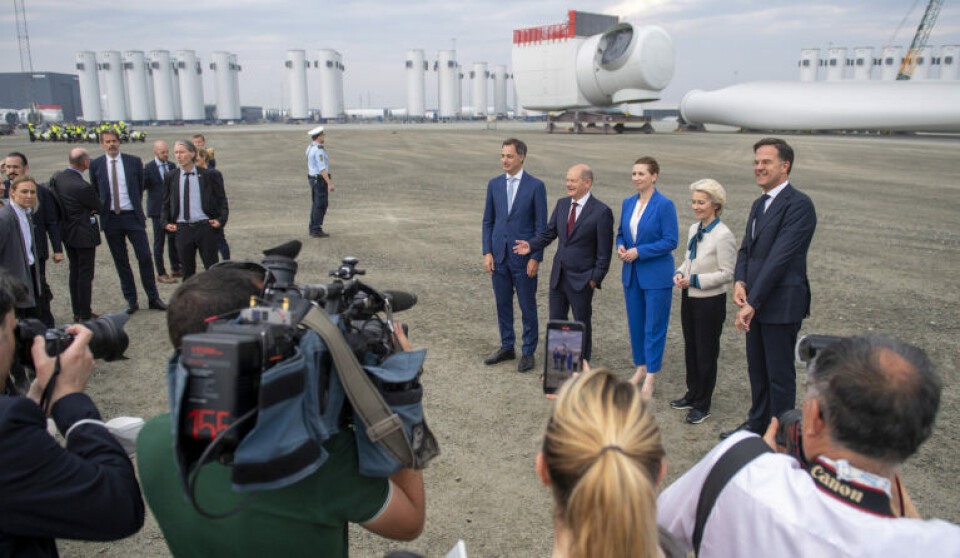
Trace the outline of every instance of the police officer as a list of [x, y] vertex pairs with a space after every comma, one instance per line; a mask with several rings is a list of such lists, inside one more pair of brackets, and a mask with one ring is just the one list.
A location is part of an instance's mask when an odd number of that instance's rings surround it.
[[324, 148], [324, 129], [321, 125], [307, 132], [313, 141], [306, 150], [306, 155], [308, 162], [308, 179], [312, 194], [312, 205], [309, 226], [310, 237], [319, 238], [327, 237], [330, 235], [322, 230], [323, 221], [328, 205], [328, 192], [334, 192], [334, 186], [328, 170], [328, 160]]

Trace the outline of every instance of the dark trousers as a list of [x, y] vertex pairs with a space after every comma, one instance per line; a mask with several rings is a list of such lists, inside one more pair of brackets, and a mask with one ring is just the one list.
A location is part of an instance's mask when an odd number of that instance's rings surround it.
[[684, 397], [696, 409], [705, 413], [710, 411], [712, 397], [717, 377], [717, 364], [720, 346], [720, 341], [726, 310], [726, 293], [704, 298], [690, 297], [688, 289], [683, 289], [681, 301], [681, 322], [685, 345], [686, 380], [687, 392]]
[[55, 327], [55, 322], [52, 314], [50, 305], [53, 295], [45, 275], [47, 259], [37, 259], [37, 267], [39, 271], [39, 282], [41, 287], [41, 291], [37, 297], [37, 308], [39, 315], [39, 319], [49, 328]]
[[176, 233], [171, 233], [164, 228], [164, 223], [162, 219], [158, 217], [152, 217], [151, 219], [153, 230], [153, 251], [154, 263], [157, 275], [168, 275], [164, 264], [163, 257], [165, 243], [168, 248], [168, 255], [170, 266], [172, 271], [181, 271], [181, 265], [177, 249], [175, 238]]
[[206, 220], [193, 224], [178, 223], [176, 239], [178, 251], [180, 256], [185, 280], [196, 273], [196, 256], [199, 251], [205, 270], [218, 262], [218, 245], [222, 230], [212, 227]]
[[508, 251], [504, 262], [496, 262], [492, 280], [497, 308], [498, 323], [501, 339], [501, 349], [513, 349], [515, 344], [513, 295], [515, 290], [517, 300], [521, 311], [523, 328], [522, 341], [522, 355], [535, 355], [538, 342], [538, 325], [536, 301], [537, 277], [529, 278], [526, 271], [529, 256], [520, 256]]
[[69, 262], [69, 289], [73, 314], [81, 320], [86, 320], [92, 318], [92, 286], [95, 270], [95, 255], [96, 247], [84, 248], [74, 248], [66, 245], [66, 252]]
[[572, 308], [573, 319], [583, 323], [585, 327], [582, 352], [582, 359], [590, 361], [592, 352], [592, 301], [594, 290], [588, 283], [583, 290], [575, 290], [561, 274], [557, 289], [551, 288], [549, 292], [549, 319], [554, 320], [568, 320], [568, 313]]
[[746, 336], [746, 348], [752, 399], [752, 405], [748, 415], [748, 421], [751, 427], [762, 432], [767, 428], [772, 417], [778, 416], [783, 412], [794, 408], [796, 396], [796, 375], [794, 361], [794, 350], [801, 323], [779, 324], [768, 324], [760, 322], [754, 317], [750, 325], [750, 330]]
[[309, 225], [309, 233], [313, 234], [321, 232], [325, 214], [328, 206], [328, 186], [325, 180], [322, 178], [308, 178], [312, 195], [312, 204]]
[[225, 233], [221, 230], [220, 239], [218, 243], [218, 248], [221, 260], [230, 260], [231, 258], [230, 249], [225, 237]]
[[129, 260], [126, 243], [128, 239], [132, 246], [138, 263], [140, 277], [143, 288], [149, 300], [159, 300], [150, 248], [144, 225], [137, 218], [132, 212], [118, 215], [112, 215], [110, 219], [110, 229], [104, 231], [121, 284], [122, 293], [127, 302], [132, 305], [137, 303], [137, 290]]

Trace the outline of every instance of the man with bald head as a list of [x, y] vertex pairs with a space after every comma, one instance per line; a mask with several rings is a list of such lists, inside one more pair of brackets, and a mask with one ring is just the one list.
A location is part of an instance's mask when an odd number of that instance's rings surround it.
[[[159, 140], [153, 144], [154, 159], [144, 165], [144, 185], [147, 195], [147, 216], [151, 219], [153, 230], [153, 254], [157, 275], [157, 280], [162, 283], [176, 283], [175, 277], [182, 277], [182, 267], [176, 245], [175, 234], [166, 230], [162, 218], [162, 207], [166, 176], [172, 171], [176, 170], [176, 166], [169, 159], [169, 148], [166, 142]], [[167, 274], [163, 258], [165, 244], [167, 244], [171, 275]]]
[[582, 357], [586, 361], [590, 361], [592, 350], [591, 322], [592, 316], [592, 301], [594, 290], [600, 288], [602, 281], [609, 269], [612, 253], [614, 234], [614, 218], [610, 208], [590, 193], [594, 178], [592, 170], [585, 163], [572, 166], [566, 175], [566, 190], [568, 197], [559, 199], [546, 230], [530, 240], [517, 240], [513, 251], [521, 255], [542, 250], [555, 239], [559, 239], [551, 273], [549, 297], [549, 314], [551, 320], [566, 320], [571, 309], [575, 320], [584, 323], [585, 329]]
[[83, 178], [83, 172], [90, 167], [90, 155], [85, 149], [78, 147], [71, 150], [69, 156], [69, 167], [50, 179], [50, 190], [58, 199], [61, 211], [61, 218], [59, 222], [60, 231], [69, 261], [69, 287], [73, 312], [75, 321], [84, 321], [97, 317], [91, 310], [92, 284], [94, 276], [96, 247], [100, 244], [100, 232], [96, 216], [101, 210], [101, 203], [97, 190]]

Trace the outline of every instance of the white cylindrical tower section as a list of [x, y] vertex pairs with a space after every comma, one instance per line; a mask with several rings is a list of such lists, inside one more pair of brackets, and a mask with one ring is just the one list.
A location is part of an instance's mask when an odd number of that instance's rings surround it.
[[173, 92], [174, 76], [169, 51], [157, 50], [150, 53], [150, 67], [152, 71], [156, 112], [156, 120], [165, 122], [175, 120], [180, 117], [175, 110]]
[[144, 61], [144, 55], [142, 51], [125, 51], [124, 56], [124, 62], [123, 67], [125, 80], [128, 87], [130, 105], [129, 110], [129, 118], [134, 121], [148, 121], [150, 117], [149, 100], [147, 92], [147, 84], [146, 67]]
[[236, 54], [230, 54], [229, 58], [232, 83], [232, 92], [234, 104], [236, 107], [236, 119], [239, 120], [242, 118], [242, 111], [240, 102], [239, 87], [239, 73], [242, 69], [238, 62], [238, 58]]
[[439, 50], [436, 66], [438, 86], [438, 118], [455, 118], [460, 107], [458, 98], [459, 74], [456, 58], [456, 50]]
[[505, 116], [507, 112], [507, 80], [509, 76], [504, 65], [494, 65], [491, 72], [493, 80], [494, 103], [493, 104], [494, 114], [498, 116]]
[[883, 48], [880, 63], [881, 67], [880, 76], [880, 80], [895, 80], [899, 72], [900, 67], [902, 63], [901, 54], [901, 47], [897, 46], [892, 46]]
[[457, 109], [457, 117], [465, 117], [467, 116], [466, 112], [471, 112], [472, 117], [472, 111], [464, 111], [463, 98], [463, 84], [465, 77], [464, 67], [458, 63], [457, 66], [457, 76], [455, 97]]
[[819, 49], [802, 49], [799, 64], [800, 69], [799, 76], [800, 81], [808, 82], [817, 80], [819, 64]]
[[180, 85], [182, 116], [184, 121], [196, 121], [205, 119], [205, 113], [202, 84], [202, 71], [199, 60], [193, 50], [182, 50], [177, 52], [177, 65]]
[[307, 64], [305, 50], [287, 50], [287, 59], [285, 65], [287, 69], [288, 79], [288, 85], [290, 92], [290, 105], [289, 118], [294, 119], [304, 119], [308, 118], [307, 76], [306, 72]]
[[852, 61], [853, 65], [853, 79], [859, 81], [870, 80], [872, 75], [873, 61], [873, 47], [858, 47], [854, 49], [854, 53]]
[[156, 102], [155, 95], [154, 76], [148, 60], [144, 59], [144, 63], [147, 80], [147, 91], [149, 114], [149, 120], [154, 121], [156, 120]]
[[934, 53], [934, 48], [927, 46], [920, 50], [920, 52], [916, 59], [916, 64], [913, 70], [911, 80], [926, 80], [930, 78], [930, 69], [933, 61]]
[[102, 119], [102, 113], [100, 101], [100, 90], [98, 74], [98, 65], [96, 55], [93, 51], [79, 51], [76, 56], [76, 67], [78, 75], [81, 103], [82, 117], [84, 121], [95, 122]]
[[102, 61], [100, 67], [104, 74], [104, 80], [107, 99], [107, 111], [106, 120], [115, 121], [125, 120], [129, 118], [126, 100], [122, 59], [120, 51], [103, 51], [101, 55]]
[[320, 110], [322, 118], [339, 118], [344, 114], [343, 101], [343, 75], [344, 67], [341, 54], [337, 51], [332, 49], [321, 49], [317, 51], [318, 57], [318, 67], [320, 91], [321, 95]]
[[171, 85], [175, 119], [179, 121], [183, 119], [180, 85], [179, 70], [177, 67], [177, 61], [171, 61], [172, 77], [172, 81]]
[[960, 58], [960, 45], [943, 45], [940, 50], [940, 80], [957, 80], [960, 73], [958, 70], [958, 58]]
[[233, 92], [234, 80], [233, 75], [231, 70], [230, 53], [221, 51], [217, 51], [212, 54], [212, 61], [209, 67], [215, 72], [215, 86], [217, 113], [218, 119], [224, 121], [239, 120], [239, 108], [235, 103], [235, 96]]
[[407, 102], [406, 107], [408, 118], [423, 118], [425, 110], [425, 73], [427, 69], [427, 64], [424, 53], [422, 49], [407, 50], [406, 65], [407, 87]]
[[486, 62], [474, 62], [470, 75], [472, 82], [472, 103], [474, 116], [481, 117], [486, 116], [488, 109], [488, 94], [487, 96], [489, 74]]
[[843, 79], [846, 65], [846, 48], [829, 48], [826, 63], [826, 81], [839, 81]]

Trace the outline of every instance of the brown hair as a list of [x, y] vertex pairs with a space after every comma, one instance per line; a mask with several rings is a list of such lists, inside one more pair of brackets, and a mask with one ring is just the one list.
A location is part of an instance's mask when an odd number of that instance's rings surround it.
[[656, 159], [652, 157], [648, 156], [644, 156], [637, 159], [634, 163], [634, 165], [638, 164], [642, 164], [647, 165], [651, 174], [655, 174], [659, 175], [660, 169], [659, 165]]
[[[22, 175], [13, 180], [10, 186], [9, 193], [11, 194], [17, 190], [20, 184], [27, 183], [34, 183], [35, 189], [39, 190], [39, 186], [38, 183], [34, 177], [29, 175]], [[34, 200], [32, 208], [35, 211], [39, 208], [39, 191], [37, 194]]]
[[570, 381], [561, 389], [556, 406], [547, 426], [543, 447], [544, 457], [557, 505], [557, 516], [571, 532], [570, 556], [576, 558], [654, 557], [658, 552], [658, 535], [656, 521], [656, 482], [664, 454], [659, 429], [635, 385], [619, 379], [606, 368], [598, 368]]

